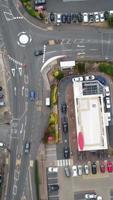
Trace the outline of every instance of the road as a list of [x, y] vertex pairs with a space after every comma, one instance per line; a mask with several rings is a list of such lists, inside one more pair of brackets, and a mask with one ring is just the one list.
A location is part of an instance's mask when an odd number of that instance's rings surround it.
[[[1, 26], [0, 28], [4, 39], [5, 49], [9, 63], [10, 78], [9, 83], [11, 89], [10, 92], [10, 96], [13, 116], [11, 125], [10, 142], [11, 157], [8, 184], [6, 200], [21, 200], [27, 189], [25, 188], [28, 177], [29, 171], [33, 174], [31, 167], [29, 168], [30, 161], [36, 159], [36, 154], [42, 137], [46, 122], [46, 114], [44, 104], [44, 98], [46, 95], [46, 91], [40, 70], [42, 66], [43, 57], [34, 57], [33, 53], [34, 49], [39, 48], [43, 48], [44, 43], [50, 39], [59, 39], [61, 42], [61, 44], [54, 46], [47, 46], [46, 51], [45, 58], [44, 62], [53, 56], [65, 54], [70, 56], [70, 58], [82, 58], [103, 59], [113, 59], [113, 53], [111, 50], [113, 47], [113, 34], [112, 30], [108, 30], [85, 27], [81, 27], [77, 26], [71, 29], [64, 27], [55, 28], [53, 31], [42, 30], [37, 28], [26, 22], [25, 18], [17, 18], [21, 16], [16, 10], [12, 0], [11, 2], [5, 1], [0, 0], [0, 22]], [[37, 96], [36, 102], [30, 102], [28, 97], [29, 91], [32, 89], [36, 90]], [[31, 141], [31, 151], [29, 155], [25, 155], [24, 150], [24, 145], [26, 141]], [[35, 192], [33, 188], [33, 194], [31, 193], [27, 199], [31, 200], [33, 195], [33, 199], [35, 199]], [[29, 182], [28, 187], [31, 187]]]

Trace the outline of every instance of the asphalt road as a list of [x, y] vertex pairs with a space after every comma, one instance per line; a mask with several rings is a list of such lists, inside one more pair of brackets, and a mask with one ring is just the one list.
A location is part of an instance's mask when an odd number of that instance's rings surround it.
[[[44, 98], [46, 94], [46, 88], [44, 88], [44, 83], [41, 75], [40, 70], [42, 66], [42, 57], [34, 57], [33, 53], [34, 49], [39, 48], [37, 49], [43, 48], [44, 43], [50, 39], [61, 39], [61, 44], [54, 46], [47, 46], [45, 58], [45, 61], [53, 56], [64, 54], [71, 56], [71, 58], [87, 58], [89, 57], [93, 59], [112, 59], [113, 57], [113, 52], [111, 51], [113, 46], [113, 34], [112, 30], [108, 30], [85, 27], [81, 27], [77, 26], [70, 29], [65, 27], [65, 28], [60, 27], [51, 32], [42, 30], [35, 27], [28, 23], [23, 19], [18, 19], [19, 14], [15, 8], [13, 1], [7, 2], [9, 1], [0, 1], [0, 21], [2, 33], [4, 39], [5, 47], [7, 51], [7, 58], [9, 61], [10, 73], [11, 75], [10, 79], [11, 91], [10, 96], [11, 100], [13, 117], [11, 127], [10, 147], [11, 153], [10, 167], [9, 174], [7, 194], [6, 199], [9, 200], [21, 200], [25, 188], [26, 182], [26, 178], [28, 177], [29, 161], [35, 159], [36, 155], [43, 133], [45, 127], [46, 119], [46, 114], [44, 104]], [[26, 45], [18, 44], [19, 40], [18, 34], [24, 32], [28, 35], [29, 41]], [[36, 102], [30, 102], [28, 97], [28, 93], [30, 89], [35, 89], [37, 93], [37, 97]], [[31, 141], [31, 151], [30, 155], [24, 155], [24, 147], [25, 141]], [[19, 154], [21, 162], [17, 164]], [[15, 171], [17, 175], [18, 173], [18, 178], [15, 177]], [[39, 107], [37, 103], [40, 103], [41, 106]], [[26, 67], [23, 67], [23, 64], [26, 64]], [[31, 196], [27, 199], [31, 200]], [[91, 52], [91, 48], [93, 49]]]

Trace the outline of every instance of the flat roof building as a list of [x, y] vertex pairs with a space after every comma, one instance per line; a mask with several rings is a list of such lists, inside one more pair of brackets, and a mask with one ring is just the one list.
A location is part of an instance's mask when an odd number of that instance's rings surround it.
[[73, 82], [74, 100], [75, 112], [76, 126], [77, 134], [78, 150], [81, 151], [92, 151], [106, 149], [108, 148], [107, 139], [106, 129], [106, 125], [104, 109], [103, 95], [102, 94], [84, 95], [83, 92], [82, 82], [75, 82], [73, 78], [72, 80]]

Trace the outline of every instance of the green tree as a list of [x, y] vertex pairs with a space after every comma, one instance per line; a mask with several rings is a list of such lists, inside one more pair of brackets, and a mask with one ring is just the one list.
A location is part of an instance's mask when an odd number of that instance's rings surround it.
[[109, 15], [108, 22], [111, 27], [113, 27], [113, 13], [110, 17]]

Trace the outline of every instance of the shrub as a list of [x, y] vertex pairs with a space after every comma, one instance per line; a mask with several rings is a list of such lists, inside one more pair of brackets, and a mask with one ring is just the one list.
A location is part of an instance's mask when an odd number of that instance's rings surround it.
[[64, 77], [64, 73], [60, 70], [59, 69], [55, 69], [53, 72], [53, 76], [58, 80], [60, 80]]
[[56, 113], [51, 113], [49, 117], [49, 125], [57, 124], [58, 120], [58, 117]]
[[53, 85], [51, 88], [51, 93], [50, 98], [51, 104], [52, 106], [56, 104], [57, 104], [57, 86]]
[[37, 200], [41, 199], [40, 198], [39, 191], [39, 173], [38, 166], [38, 162], [36, 159], [34, 162], [34, 174], [35, 184], [36, 190]]
[[113, 64], [106, 63], [102, 63], [99, 65], [99, 69], [100, 71], [112, 76], [113, 76]]
[[85, 73], [85, 63], [79, 63], [81, 62], [77, 63], [78, 72], [81, 73], [79, 74]]

